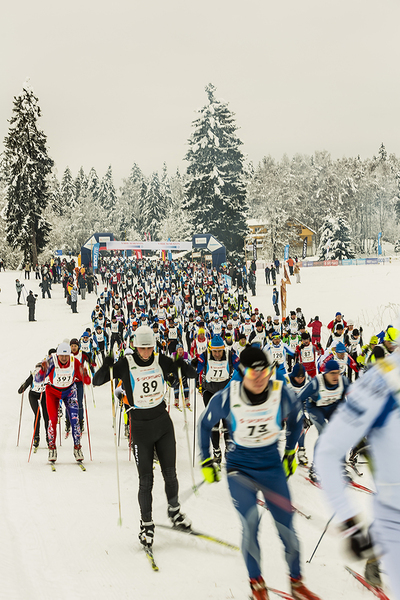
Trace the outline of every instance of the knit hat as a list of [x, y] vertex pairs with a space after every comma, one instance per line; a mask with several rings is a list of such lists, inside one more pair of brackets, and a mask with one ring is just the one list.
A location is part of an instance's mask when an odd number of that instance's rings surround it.
[[345, 346], [342, 342], [338, 342], [336, 345], [335, 349], [336, 353], [344, 353], [346, 352], [346, 348]]
[[217, 350], [224, 349], [225, 346], [222, 337], [219, 335], [215, 335], [212, 339], [210, 343], [210, 348], [213, 350]]
[[305, 370], [304, 366], [300, 363], [296, 363], [293, 368], [291, 375], [294, 377], [304, 377], [305, 375]]
[[325, 364], [324, 373], [327, 373], [334, 370], [340, 370], [339, 363], [335, 360], [331, 359]]
[[70, 341], [70, 345], [73, 345], [74, 344], [79, 346], [79, 342], [77, 338], [72, 338]]
[[249, 346], [242, 351], [240, 355], [240, 364], [243, 369], [248, 368], [259, 368], [263, 369], [269, 366], [268, 356], [259, 348], [253, 346]]
[[337, 316], [341, 316], [341, 313], [340, 312], [336, 312], [335, 317]]

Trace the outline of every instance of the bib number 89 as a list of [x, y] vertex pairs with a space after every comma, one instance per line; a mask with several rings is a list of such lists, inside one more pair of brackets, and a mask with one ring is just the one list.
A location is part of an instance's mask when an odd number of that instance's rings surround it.
[[145, 394], [154, 393], [157, 389], [158, 386], [157, 381], [154, 380], [149, 383], [150, 382], [144, 382], [143, 385], [143, 390]]

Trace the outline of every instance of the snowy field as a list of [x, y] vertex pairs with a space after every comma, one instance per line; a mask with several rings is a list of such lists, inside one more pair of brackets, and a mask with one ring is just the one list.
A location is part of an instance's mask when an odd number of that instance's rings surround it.
[[[33, 428], [33, 415], [25, 393], [19, 447], [16, 446], [21, 398], [16, 392], [37, 361], [43, 358], [48, 349], [66, 338], [79, 337], [90, 322], [90, 314], [96, 302], [93, 294], [78, 303], [78, 314], [72, 314], [63, 297], [61, 285], [53, 285], [52, 300], [38, 298], [35, 322], [29, 323], [27, 306], [16, 306], [15, 280], [19, 272], [0, 273], [1, 374], [2, 410], [0, 445], [1, 494], [0, 499], [0, 557], [1, 571], [0, 598], [10, 600], [131, 600], [138, 599], [245, 600], [249, 592], [247, 575], [241, 554], [209, 542], [179, 533], [156, 528], [154, 551], [160, 572], [153, 573], [137, 539], [140, 518], [137, 500], [138, 481], [134, 461], [130, 461], [126, 440], [122, 439], [118, 450], [122, 514], [122, 526], [118, 527], [118, 503], [115, 452], [109, 384], [95, 390], [96, 407], [89, 389], [87, 394], [93, 461], [89, 457], [87, 432], [82, 440], [87, 472], [81, 472], [73, 457], [71, 437], [58, 448], [57, 472], [53, 473], [48, 465], [43, 424], [39, 451], [28, 459]], [[400, 305], [400, 264], [373, 266], [304, 268], [301, 273], [302, 284], [288, 286], [288, 310], [302, 307], [306, 320], [318, 314], [324, 325], [339, 311], [364, 328], [364, 340], [393, 321]], [[303, 573], [309, 588], [325, 600], [373, 598], [344, 569], [345, 562], [334, 526], [330, 527], [311, 564], [306, 564], [331, 514], [320, 490], [309, 484], [299, 470], [289, 482], [295, 506], [312, 516], [310, 520], [295, 515], [295, 525], [301, 541]], [[175, 424], [178, 453], [177, 467], [184, 510], [193, 521], [193, 527], [236, 544], [240, 544], [240, 523], [230, 499], [225, 478], [218, 484], [201, 486], [197, 496], [184, 493], [192, 487], [182, 413], [173, 408], [171, 413]], [[288, 577], [281, 544], [270, 515], [262, 509], [261, 537], [263, 572], [268, 585], [289, 591]], [[154, 500], [154, 521], [167, 524], [165, 497], [159, 467], [155, 471]], [[272, 286], [266, 286], [261, 270], [258, 274], [258, 293], [252, 304], [265, 314], [272, 314]], [[350, 494], [360, 510], [369, 515], [371, 497], [351, 489]], [[315, 435], [313, 429], [306, 437], [307, 454], [311, 458]], [[32, 280], [25, 286], [39, 294], [38, 281]], [[192, 444], [194, 414], [190, 413], [190, 439]], [[201, 473], [196, 465], [195, 480], [201, 482]], [[361, 480], [366, 486], [370, 481], [367, 472]], [[360, 571], [364, 564], [353, 567]]]

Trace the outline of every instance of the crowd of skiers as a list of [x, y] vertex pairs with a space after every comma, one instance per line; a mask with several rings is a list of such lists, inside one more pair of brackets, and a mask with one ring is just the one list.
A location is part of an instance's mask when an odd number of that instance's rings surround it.
[[[261, 490], [280, 532], [290, 572], [292, 597], [299, 599], [317, 599], [304, 584], [301, 574], [299, 544], [293, 528], [290, 499], [286, 479], [296, 471], [297, 462], [308, 469], [311, 482], [319, 484], [318, 462], [309, 466], [305, 446], [305, 433], [313, 425], [321, 436], [331, 418], [344, 403], [352, 379], [363, 381], [371, 367], [389, 361], [398, 344], [399, 330], [391, 324], [364, 343], [362, 327], [338, 312], [328, 324], [329, 337], [323, 348], [321, 335], [323, 325], [318, 316], [306, 320], [301, 309], [292, 310], [286, 318], [263, 314], [252, 305], [239, 276], [234, 288], [224, 272], [197, 266], [185, 260], [169, 263], [119, 258], [102, 260], [99, 271], [102, 284], [97, 291], [97, 302], [91, 314], [92, 325], [80, 337], [51, 350], [19, 390], [30, 388], [31, 405], [37, 416], [37, 394], [46, 396], [47, 415], [44, 414], [50, 462], [56, 460], [57, 405], [63, 400], [72, 433], [76, 460], [83, 461], [79, 435], [84, 425], [82, 399], [84, 384], [100, 385], [114, 378], [117, 384], [117, 394], [125, 410], [125, 433], [134, 452], [139, 475], [140, 541], [148, 549], [152, 548], [155, 528], [152, 519], [153, 458], [156, 454], [164, 477], [169, 516], [174, 526], [188, 529], [192, 525], [180, 508], [176, 470], [176, 453], [173, 427], [166, 404], [165, 383], [174, 388], [175, 406], [180, 408], [180, 394], [185, 407], [189, 409], [189, 380], [194, 379], [206, 409], [199, 421], [201, 464], [204, 479], [213, 483], [221, 478], [221, 461], [226, 462], [229, 489], [243, 524], [244, 534], [242, 547], [254, 600], [266, 600], [268, 591], [261, 573], [258, 540], [257, 491]], [[341, 525], [357, 555], [371, 559], [368, 575], [377, 584], [376, 560], [373, 552], [366, 552], [363, 544], [374, 545], [351, 514]], [[343, 478], [351, 477], [348, 469], [367, 448], [364, 435], [349, 447], [349, 463], [342, 460]], [[66, 276], [67, 286], [75, 287], [85, 274], [79, 270]], [[283, 459], [277, 449], [283, 427], [288, 431]], [[324, 444], [318, 441], [313, 454], [317, 457], [321, 446], [321, 472], [325, 473]], [[38, 422], [36, 418], [34, 440], [38, 444]], [[281, 500], [278, 507], [270, 495], [277, 494]], [[255, 264], [248, 270], [255, 273]]]

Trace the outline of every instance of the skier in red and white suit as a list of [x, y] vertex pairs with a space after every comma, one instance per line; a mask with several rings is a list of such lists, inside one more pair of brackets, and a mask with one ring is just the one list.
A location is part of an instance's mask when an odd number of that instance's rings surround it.
[[[48, 381], [45, 392], [47, 409], [49, 417], [48, 431], [49, 449], [49, 461], [55, 461], [57, 457], [56, 446], [57, 421], [58, 417], [58, 409], [61, 399], [64, 403], [65, 407], [71, 425], [74, 444], [74, 455], [78, 461], [78, 457], [75, 450], [79, 450], [79, 455], [82, 455], [80, 442], [81, 436], [81, 430], [79, 425], [77, 391], [74, 381], [81, 381], [86, 384], [90, 384], [90, 378], [85, 368], [84, 369], [78, 359], [71, 355], [70, 345], [64, 341], [57, 347], [57, 351], [42, 362], [40, 370], [35, 374], [35, 381], [39, 383], [47, 377]], [[83, 461], [83, 455], [79, 459]]]
[[322, 352], [322, 348], [320, 344], [312, 344], [309, 333], [305, 332], [301, 334], [301, 344], [297, 346], [295, 351], [296, 361], [301, 363], [304, 367], [306, 372], [311, 378], [315, 377], [317, 373], [317, 369], [316, 362], [318, 357]]

